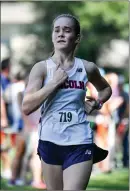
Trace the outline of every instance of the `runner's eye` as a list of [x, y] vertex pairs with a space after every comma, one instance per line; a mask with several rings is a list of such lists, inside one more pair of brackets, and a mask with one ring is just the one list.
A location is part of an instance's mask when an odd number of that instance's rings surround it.
[[65, 32], [70, 33], [71, 32], [70, 29], [66, 29]]
[[54, 32], [58, 33], [59, 31], [59, 29], [55, 29]]
[[65, 27], [64, 31], [69, 33], [70, 31], [71, 33], [71, 28], [67, 27]]

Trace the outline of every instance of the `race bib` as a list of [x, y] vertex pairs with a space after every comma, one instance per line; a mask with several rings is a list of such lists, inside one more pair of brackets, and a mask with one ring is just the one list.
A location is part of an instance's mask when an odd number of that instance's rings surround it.
[[71, 123], [69, 124], [74, 123], [78, 123], [78, 115], [76, 111], [61, 111], [57, 112], [53, 114], [53, 118], [55, 122], [64, 123]]

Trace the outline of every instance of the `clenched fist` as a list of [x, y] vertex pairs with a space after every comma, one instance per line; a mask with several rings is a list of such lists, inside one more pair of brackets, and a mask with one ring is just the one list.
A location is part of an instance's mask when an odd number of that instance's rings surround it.
[[85, 110], [87, 114], [89, 114], [94, 110], [95, 110], [96, 101], [93, 97], [87, 96], [86, 95], [87, 101], [85, 101]]
[[53, 82], [55, 82], [58, 86], [62, 84], [63, 84], [68, 77], [67, 73], [61, 68], [60, 69], [59, 65], [57, 65], [55, 71], [54, 70]]

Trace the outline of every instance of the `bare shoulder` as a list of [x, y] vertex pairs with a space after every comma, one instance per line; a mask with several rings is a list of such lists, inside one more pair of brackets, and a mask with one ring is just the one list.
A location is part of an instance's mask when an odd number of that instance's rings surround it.
[[46, 61], [44, 60], [39, 62], [38, 62], [33, 66], [31, 70], [30, 75], [39, 76], [46, 76], [47, 70]]
[[95, 86], [98, 91], [99, 91], [105, 88], [110, 87], [108, 83], [105, 79], [106, 78], [101, 77], [103, 76], [101, 75], [98, 67], [95, 63], [84, 60], [82, 60], [84, 64], [84, 68], [85, 67], [88, 78], [89, 81]]
[[42, 86], [43, 83], [46, 76], [46, 61], [41, 61], [37, 63], [33, 66], [29, 75], [29, 77], [26, 89], [26, 93], [29, 92], [33, 92], [39, 90]]
[[98, 72], [99, 70], [96, 64], [92, 62], [85, 60], [82, 59], [84, 66], [88, 75], [94, 73], [94, 72]]

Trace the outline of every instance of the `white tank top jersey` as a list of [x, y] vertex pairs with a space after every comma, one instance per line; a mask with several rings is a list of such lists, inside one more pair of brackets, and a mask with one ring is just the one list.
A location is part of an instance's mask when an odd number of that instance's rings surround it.
[[[90, 123], [87, 120], [87, 116], [85, 112], [84, 103], [86, 92], [86, 85], [88, 81], [87, 74], [85, 70], [84, 65], [81, 59], [77, 58], [75, 58], [74, 63], [74, 67], [69, 70], [66, 71], [68, 75], [68, 79], [54, 92], [48, 98], [44, 103], [41, 108], [41, 121], [39, 124], [38, 129], [39, 139], [43, 140], [44, 141], [49, 141], [59, 145], [70, 145], [87, 144], [91, 144], [93, 141], [93, 131], [90, 127]], [[56, 65], [52, 60], [50, 57], [46, 62], [47, 66], [47, 76], [44, 82], [44, 85], [48, 83], [53, 77], [56, 66]]]

